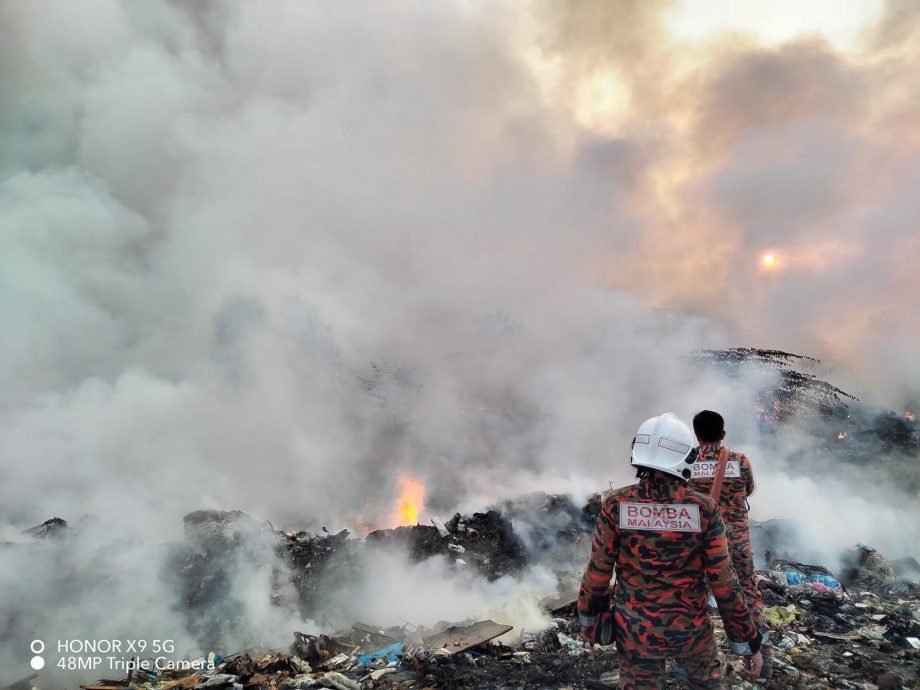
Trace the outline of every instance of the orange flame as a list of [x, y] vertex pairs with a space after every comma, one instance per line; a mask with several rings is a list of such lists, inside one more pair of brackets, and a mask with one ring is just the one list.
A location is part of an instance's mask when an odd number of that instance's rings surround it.
[[916, 416], [912, 411], [908, 410], [904, 412], [904, 419], [908, 421], [912, 422], [916, 421]]
[[838, 440], [843, 440], [847, 438], [847, 432], [839, 432], [838, 435]]
[[404, 474], [397, 477], [397, 485], [399, 489], [399, 495], [396, 508], [391, 519], [393, 526], [408, 525], [417, 525], [419, 513], [424, 510], [424, 485], [412, 476]]

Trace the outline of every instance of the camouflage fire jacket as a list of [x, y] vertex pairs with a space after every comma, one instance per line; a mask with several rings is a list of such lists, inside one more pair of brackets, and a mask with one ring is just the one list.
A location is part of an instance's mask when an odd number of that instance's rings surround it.
[[[748, 512], [747, 497], [754, 493], [755, 485], [751, 463], [745, 455], [734, 451], [730, 452], [719, 500], [719, 505], [723, 519], [729, 532], [733, 534], [748, 529]], [[691, 485], [698, 491], [709, 494], [713, 483], [719, 457], [720, 445], [702, 444], [700, 448], [699, 456], [692, 469]]]
[[686, 656], [705, 652], [713, 633], [706, 605], [708, 583], [716, 599], [733, 651], [739, 654], [751, 654], [759, 649], [759, 638], [731, 563], [724, 525], [712, 499], [691, 489], [681, 481], [661, 482], [646, 478], [634, 485], [615, 490], [604, 497], [594, 536], [590, 560], [582, 582], [578, 600], [579, 618], [584, 626], [599, 612], [616, 568], [616, 582], [613, 596], [619, 653], [636, 654], [646, 657]]

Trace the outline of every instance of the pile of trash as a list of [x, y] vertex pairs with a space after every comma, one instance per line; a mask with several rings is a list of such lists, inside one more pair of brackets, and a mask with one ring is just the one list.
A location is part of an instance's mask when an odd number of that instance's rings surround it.
[[853, 553], [853, 564], [841, 574], [840, 580], [824, 567], [778, 560], [772, 562], [768, 572], [759, 571], [767, 619], [771, 627], [776, 679], [768, 687], [803, 688], [851, 688], [857, 690], [873, 690], [880, 688], [920, 687], [920, 584], [899, 579], [883, 556], [871, 548], [860, 546]]
[[168, 577], [172, 579], [181, 595], [181, 606], [197, 639], [208, 647], [219, 646], [219, 641], [242, 622], [235, 617], [233, 602], [228, 599], [232, 590], [228, 583], [241, 562], [272, 568], [275, 604], [296, 609], [304, 619], [319, 619], [340, 591], [362, 570], [361, 555], [372, 549], [400, 551], [416, 562], [435, 557], [444, 557], [454, 569], [468, 568], [490, 580], [519, 573], [528, 565], [540, 562], [554, 566], [582, 564], [589, 549], [593, 520], [567, 496], [536, 494], [472, 515], [456, 514], [446, 522], [433, 517], [429, 526], [420, 524], [372, 531], [363, 539], [352, 538], [348, 530], [318, 534], [305, 531], [285, 532], [266, 522], [261, 523], [240, 511], [199, 510], [184, 517], [185, 539], [173, 545]]
[[[126, 677], [83, 686], [88, 690], [168, 690], [177, 689], [270, 690], [322, 687], [341, 690], [453, 688], [616, 688], [619, 675], [616, 649], [582, 643], [575, 615], [576, 586], [587, 555], [600, 497], [594, 496], [581, 508], [566, 497], [535, 494], [481, 513], [371, 533], [364, 539], [352, 538], [348, 531], [284, 532], [237, 511], [197, 511], [185, 517], [185, 539], [172, 546], [170, 569], [177, 582], [185, 617], [205, 654], [191, 661], [188, 671], [137, 669]], [[717, 613], [713, 617], [725, 671], [736, 688], [821, 690], [843, 688], [862, 690], [920, 687], [920, 584], [915, 580], [918, 563], [911, 557], [889, 562], [876, 550], [860, 545], [847, 554], [838, 572], [797, 560], [784, 547], [784, 535], [795, 535], [795, 524], [775, 520], [751, 528], [760, 543], [757, 556], [759, 581], [772, 634], [774, 677], [755, 685], [740, 676], [740, 659], [730, 653]], [[228, 596], [230, 577], [241, 561], [260, 563], [272, 572], [273, 604], [299, 611], [311, 620], [336, 597], [336, 585], [356, 569], [363, 549], [401, 549], [415, 560], [444, 556], [456, 570], [489, 579], [516, 573], [535, 563], [553, 564], [560, 590], [535, 603], [546, 613], [543, 629], [521, 630], [493, 620], [442, 622], [430, 628], [407, 625], [388, 627], [350, 621], [323, 626], [335, 634], [295, 634], [289, 649], [257, 647], [226, 654], [226, 641], [247, 622]], [[45, 536], [67, 529], [55, 518], [28, 532], [50, 546]], [[27, 690], [35, 685], [26, 679], [12, 688]], [[678, 687], [676, 676], [668, 686]]]
[[406, 549], [413, 560], [418, 561], [438, 555], [446, 556], [458, 566], [473, 565], [488, 578], [492, 579], [520, 572], [529, 561], [523, 544], [510, 523], [499, 511], [493, 509], [483, 513], [478, 512], [466, 517], [457, 512], [447, 523], [435, 517], [431, 526], [424, 525], [404, 526], [393, 529], [377, 530], [368, 534], [366, 540], [368, 544], [389, 548], [396, 546]]
[[[225, 658], [213, 653], [190, 662], [201, 671], [173, 670], [157, 673], [137, 669], [121, 680], [104, 680], [80, 687], [86, 690], [298, 690], [302, 688], [331, 688], [338, 690], [449, 688], [513, 688], [524, 687], [613, 689], [618, 682], [615, 648], [589, 645], [575, 638], [576, 621], [570, 616], [554, 618], [546, 631], [519, 636], [513, 648], [495, 640], [512, 631], [512, 626], [486, 620], [464, 625], [439, 626], [436, 630], [377, 627], [360, 623], [338, 635], [312, 635], [296, 632], [290, 650], [269, 652], [244, 651]], [[573, 599], [565, 605], [571, 610]]]
[[[280, 652], [241, 652], [222, 659], [213, 653], [195, 663], [213, 662], [214, 667], [200, 672], [171, 671], [160, 674], [136, 672], [129, 678], [83, 686], [87, 690], [161, 690], [184, 689], [251, 690], [325, 688], [340, 690], [451, 688], [590, 688], [599, 690], [616, 688], [619, 677], [616, 647], [592, 645], [579, 641], [574, 613], [575, 592], [564, 592], [542, 601], [550, 621], [545, 631], [512, 633], [513, 627], [489, 620], [432, 629], [400, 627], [386, 628], [360, 623], [337, 635], [309, 635], [297, 632], [290, 649]], [[759, 571], [772, 641], [773, 679], [754, 684], [740, 676], [739, 658], [728, 653], [723, 629], [717, 615], [713, 617], [725, 673], [736, 688], [819, 690], [832, 689], [875, 690], [920, 687], [920, 597], [903, 598], [850, 589], [823, 567], [776, 560], [767, 571]], [[889, 567], [879, 553], [867, 548], [864, 571]], [[669, 685], [677, 687], [677, 672]]]

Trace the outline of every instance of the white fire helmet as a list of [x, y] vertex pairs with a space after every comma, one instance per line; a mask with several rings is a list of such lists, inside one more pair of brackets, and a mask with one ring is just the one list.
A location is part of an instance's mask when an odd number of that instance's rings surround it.
[[632, 447], [631, 464], [638, 468], [655, 469], [688, 481], [691, 476], [691, 466], [698, 456], [698, 449], [694, 432], [678, 417], [672, 413], [665, 413], [656, 417], [651, 418], [642, 423], [636, 433]]

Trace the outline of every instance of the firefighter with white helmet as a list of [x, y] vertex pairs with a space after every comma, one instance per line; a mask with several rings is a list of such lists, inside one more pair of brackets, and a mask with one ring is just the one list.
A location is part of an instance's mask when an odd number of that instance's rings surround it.
[[688, 426], [671, 412], [644, 421], [633, 439], [631, 464], [637, 468], [638, 483], [615, 490], [605, 496], [593, 540], [591, 557], [581, 585], [577, 606], [583, 634], [591, 637], [598, 617], [610, 604], [609, 586], [615, 570], [617, 576], [612, 598], [613, 619], [620, 662], [620, 688], [629, 690], [664, 689], [666, 659], [675, 659], [687, 674], [692, 688], [720, 688], [722, 679], [713, 632], [706, 605], [708, 584], [717, 601], [732, 650], [743, 657], [747, 675], [756, 676], [761, 672], [760, 636], [753, 622], [731, 564], [725, 530], [716, 504], [710, 497], [690, 489], [687, 484], [697, 452], [695, 436]]

